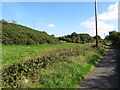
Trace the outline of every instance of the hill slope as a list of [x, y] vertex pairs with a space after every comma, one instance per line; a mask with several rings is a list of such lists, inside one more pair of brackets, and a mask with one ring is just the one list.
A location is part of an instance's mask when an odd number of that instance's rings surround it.
[[46, 32], [39, 31], [29, 28], [25, 26], [20, 25], [6, 22], [7, 21], [1, 20], [3, 21], [0, 21], [1, 24], [2, 22], [2, 44], [9, 45], [25, 45], [40, 44], [52, 44], [59, 43], [59, 40], [53, 36], [48, 35]]

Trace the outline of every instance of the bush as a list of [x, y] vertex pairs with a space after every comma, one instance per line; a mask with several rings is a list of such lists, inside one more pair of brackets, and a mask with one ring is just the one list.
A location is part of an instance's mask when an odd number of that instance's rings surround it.
[[108, 40], [110, 40], [114, 46], [115, 45], [120, 46], [120, 32], [115, 31], [111, 31], [110, 33], [109, 31], [109, 35]]

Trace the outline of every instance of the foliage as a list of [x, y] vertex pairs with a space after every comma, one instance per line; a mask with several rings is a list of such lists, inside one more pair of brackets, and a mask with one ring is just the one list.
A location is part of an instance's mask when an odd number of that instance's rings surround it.
[[108, 40], [110, 40], [114, 46], [115, 45], [120, 46], [120, 32], [115, 31], [111, 31], [112, 32], [109, 32]]
[[78, 34], [75, 32], [74, 32], [70, 35], [68, 35], [60, 37], [59, 36], [59, 40], [61, 40], [74, 43], [84, 43], [82, 44], [86, 43], [89, 43], [94, 41], [94, 37], [93, 39], [89, 34]]
[[41, 44], [55, 44], [60, 42], [59, 40], [52, 35], [51, 36], [49, 35], [45, 32], [43, 32], [35, 30], [32, 29], [21, 25], [10, 23], [6, 22], [8, 21], [3, 20], [1, 21], [0, 21], [2, 24], [2, 44], [9, 45], [26, 45]]
[[[98, 40], [101, 40], [101, 38], [98, 34], [97, 36]], [[96, 36], [92, 37], [95, 39], [96, 39]]]

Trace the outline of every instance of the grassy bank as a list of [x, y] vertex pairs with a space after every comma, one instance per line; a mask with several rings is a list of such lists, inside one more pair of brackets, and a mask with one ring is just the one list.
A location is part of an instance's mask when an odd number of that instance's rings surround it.
[[[43, 55], [43, 52], [40, 57], [23, 61], [9, 66], [3, 69], [3, 74], [2, 72], [3, 78], [3, 87], [16, 88], [16, 87], [23, 88], [71, 88], [75, 88], [77, 84], [85, 78], [87, 74], [93, 70], [94, 66], [98, 61], [103, 54], [104, 48], [101, 47], [97, 49], [96, 48], [92, 48], [90, 45], [74, 44], [63, 44], [56, 46], [56, 45], [51, 49]], [[50, 47], [49, 45], [48, 47]]]

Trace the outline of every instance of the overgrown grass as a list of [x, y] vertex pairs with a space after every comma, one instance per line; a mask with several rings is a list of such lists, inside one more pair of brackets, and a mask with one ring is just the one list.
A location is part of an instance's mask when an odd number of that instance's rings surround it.
[[81, 52], [81, 54], [79, 56], [67, 58], [65, 59], [60, 62], [56, 62], [51, 65], [45, 69], [43, 69], [35, 76], [37, 77], [33, 77], [32, 80], [33, 80], [35, 81], [32, 81], [36, 83], [31, 83], [31, 80], [30, 78], [30, 82], [26, 83], [27, 84], [23, 83], [25, 84], [22, 83], [23, 87], [38, 88], [38, 87], [45, 88], [76, 88], [77, 84], [79, 84], [88, 74], [90, 72], [94, 69], [94, 66], [98, 61], [102, 55], [100, 52], [95, 49], [90, 49], [92, 50], [87, 50], [83, 52]]
[[[98, 48], [98, 49], [90, 47], [90, 44], [89, 46], [78, 44], [58, 44], [60, 45], [55, 45], [51, 46], [51, 50], [50, 48], [49, 50], [50, 46], [45, 46], [49, 48], [47, 50], [45, 49], [47, 52], [45, 55], [45, 51], [40, 55], [42, 55], [41, 57], [23, 61], [24, 62], [17, 62], [16, 64], [10, 65], [7, 67], [3, 69], [3, 87], [10, 87], [14, 88], [18, 87], [23, 88], [71, 88], [75, 88], [78, 83], [85, 78], [88, 73], [94, 68], [94, 66], [98, 61], [102, 55], [104, 50], [104, 48]], [[40, 49], [43, 49], [44, 45], [43, 47]], [[31, 55], [33, 54], [28, 54]]]
[[87, 45], [79, 44], [67, 43], [63, 43], [61, 44], [51, 44], [35, 45], [2, 45], [2, 63], [3, 67], [7, 65], [10, 65], [14, 63], [19, 62], [25, 60], [23, 61], [27, 60], [37, 58], [45, 54], [45, 53], [50, 52], [54, 50], [65, 48], [67, 47], [68, 48], [77, 46], [84, 47]]
[[68, 58], [65, 59], [60, 62], [56, 62], [51, 65], [45, 69], [40, 70], [40, 71], [36, 76], [31, 78], [27, 78], [28, 82], [29, 83], [25, 83], [24, 80], [21, 84], [22, 87], [27, 88], [76, 88], [79, 83], [87, 76], [89, 72], [91, 72], [94, 68], [95, 62], [96, 64], [102, 55], [97, 51], [92, 49], [93, 50], [88, 50], [81, 53], [80, 56]]

